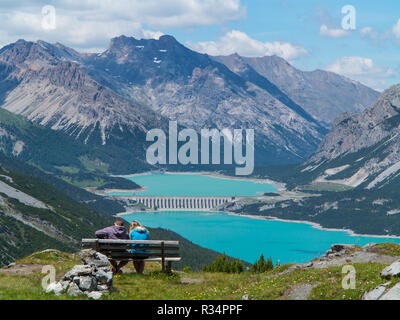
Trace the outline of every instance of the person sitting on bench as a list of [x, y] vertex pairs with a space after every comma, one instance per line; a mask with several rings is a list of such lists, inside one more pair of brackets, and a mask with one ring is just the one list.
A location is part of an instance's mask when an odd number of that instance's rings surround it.
[[[129, 235], [125, 227], [124, 226], [124, 220], [121, 218], [116, 218], [116, 219], [113, 226], [107, 227], [103, 229], [99, 230], [95, 232], [95, 236], [100, 239], [112, 239], [129, 240]], [[110, 262], [113, 268], [112, 269], [113, 274], [121, 274], [122, 272], [121, 268], [126, 265], [129, 261], [120, 261], [119, 263], [115, 260], [110, 259]]]
[[[132, 221], [130, 226], [130, 230], [129, 234], [130, 240], [148, 240], [150, 239], [148, 230], [144, 227], [138, 222], [136, 221]], [[142, 274], [143, 274], [145, 266], [145, 261], [143, 260], [138, 260], [140, 261], [133, 261], [134, 266], [137, 273]], [[142, 249], [133, 249], [132, 248], [131, 253], [142, 253], [144, 254], [148, 252], [148, 250]], [[136, 248], [142, 246], [141, 244], [133, 246]], [[142, 259], [144, 259], [147, 257], [142, 257]]]

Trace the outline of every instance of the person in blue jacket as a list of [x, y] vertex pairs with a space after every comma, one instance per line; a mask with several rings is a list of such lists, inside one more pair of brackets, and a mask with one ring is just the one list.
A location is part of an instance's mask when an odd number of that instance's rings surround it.
[[[149, 240], [150, 238], [148, 230], [144, 227], [137, 221], [132, 221], [130, 227], [129, 236], [130, 240]], [[142, 274], [144, 271], [145, 266], [145, 262], [144, 260], [142, 261], [133, 261], [134, 266], [137, 273]], [[148, 253], [148, 250], [142, 249], [138, 249], [141, 245], [139, 244], [133, 246], [136, 248], [131, 250], [131, 253]]]

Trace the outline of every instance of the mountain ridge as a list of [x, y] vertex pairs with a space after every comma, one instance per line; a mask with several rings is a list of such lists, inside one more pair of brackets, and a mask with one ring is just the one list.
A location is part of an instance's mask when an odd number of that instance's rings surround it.
[[309, 113], [317, 119], [325, 123], [327, 127], [331, 126], [333, 121], [337, 115], [343, 112], [360, 112], [365, 108], [370, 106], [380, 96], [378, 92], [358, 82], [332, 72], [319, 69], [312, 71], [302, 71], [294, 67], [282, 58], [275, 55], [257, 58], [242, 57], [246, 63], [253, 67], [259, 74], [265, 77], [280, 88], [284, 92], [294, 101], [300, 105]]
[[262, 75], [247, 63], [247, 71], [241, 74], [234, 73], [224, 64], [207, 55], [198, 53], [187, 48], [171, 36], [164, 35], [157, 39], [146, 40], [123, 36], [111, 39], [108, 49], [98, 54], [82, 54], [59, 43], [53, 45], [43, 41], [31, 42], [19, 40], [0, 49], [0, 88], [5, 88], [0, 100], [1, 107], [55, 130], [62, 131], [86, 144], [115, 147], [133, 152], [135, 161], [143, 162], [146, 148], [145, 132], [153, 127], [168, 131], [168, 120], [178, 120], [181, 126], [199, 129], [204, 127], [221, 129], [226, 128], [250, 128], [256, 131], [256, 164], [300, 163], [306, 160], [316, 149], [326, 132], [326, 126], [315, 119], [303, 105], [297, 103], [277, 85]]
[[[319, 124], [314, 122], [310, 123], [311, 117], [291, 109], [263, 89], [249, 82], [229, 70], [226, 66], [215, 61], [207, 55], [197, 53], [181, 45], [172, 36], [163, 36], [158, 40], [141, 40], [123, 36], [112, 39], [108, 49], [102, 54], [89, 56], [87, 64], [94, 75], [97, 70], [109, 70], [110, 75], [119, 80], [121, 84], [119, 91], [122, 95], [135, 95], [143, 97], [143, 101], [153, 109], [171, 120], [177, 120], [184, 126], [198, 129], [202, 127], [215, 127], [221, 129], [225, 127], [253, 127], [260, 133], [259, 147], [265, 157], [271, 157], [266, 153], [281, 153], [286, 160], [299, 161], [316, 146], [323, 134]], [[304, 151], [300, 150], [299, 145], [304, 145]], [[303, 134], [309, 137], [308, 141], [303, 138]]]
[[360, 114], [345, 113], [337, 117], [331, 130], [324, 139], [317, 150], [301, 168], [302, 173], [311, 174], [315, 182], [325, 182], [339, 183], [354, 187], [371, 189], [393, 183], [397, 185], [399, 176], [400, 146], [400, 139], [398, 131], [400, 124], [400, 85], [395, 85], [384, 91], [375, 103]]

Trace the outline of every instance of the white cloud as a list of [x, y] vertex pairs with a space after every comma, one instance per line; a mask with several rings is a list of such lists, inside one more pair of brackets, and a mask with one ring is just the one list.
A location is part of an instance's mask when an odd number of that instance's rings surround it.
[[398, 19], [396, 23], [391, 29], [387, 29], [382, 31], [378, 31], [373, 28], [374, 27], [369, 26], [365, 27], [360, 30], [360, 36], [363, 38], [371, 40], [374, 45], [381, 45], [384, 41], [389, 40], [395, 40], [399, 45], [400, 43], [400, 19]]
[[218, 41], [200, 42], [196, 43], [188, 42], [185, 44], [194, 50], [202, 53], [206, 53], [210, 55], [229, 55], [235, 53], [237, 53], [243, 56], [253, 57], [277, 55], [287, 60], [292, 60], [302, 55], [307, 54], [307, 50], [302, 47], [286, 42], [281, 42], [277, 41], [273, 42], [262, 42], [251, 38], [245, 33], [237, 30], [233, 30], [223, 35]]
[[400, 39], [400, 18], [394, 26], [393, 25], [392, 31], [396, 38], [399, 39]]
[[360, 30], [360, 35], [363, 36], [371, 36], [375, 34], [375, 32], [373, 28], [369, 26], [367, 27], [365, 27]]
[[373, 27], [368, 26], [363, 28], [360, 31], [360, 36], [363, 38], [371, 40], [374, 45], [381, 45], [383, 41], [388, 40], [391, 36], [391, 31], [387, 30], [380, 32], [376, 31]]
[[323, 24], [320, 28], [320, 35], [324, 37], [337, 38], [339, 38], [344, 37], [349, 35], [349, 32], [343, 29], [329, 29], [327, 25]]
[[350, 57], [345, 57], [338, 59], [329, 65], [325, 67], [326, 70], [337, 73], [358, 81], [377, 90], [381, 91], [387, 87], [385, 79], [392, 77], [396, 74], [392, 69], [386, 67], [378, 66], [374, 63], [372, 59], [354, 56]]
[[58, 41], [78, 49], [97, 48], [103, 48], [107, 46], [110, 38], [123, 34], [140, 38], [157, 38], [163, 33], [157, 30], [165, 28], [185, 28], [206, 25], [219, 24], [244, 18], [246, 14], [246, 10], [239, 0], [172, 0], [168, 1], [148, 0], [121, 0], [117, 1], [105, 0], [54, 0], [50, 2], [55, 8], [57, 16], [57, 25], [55, 30], [50, 31], [41, 29], [42, 7], [48, 4], [49, 0], [28, 1], [24, 0], [18, 1], [2, 0], [2, 9], [0, 13], [0, 21], [2, 21], [2, 27], [0, 31], [0, 46], [21, 38], [28, 40], [35, 40], [40, 39], [51, 42]]

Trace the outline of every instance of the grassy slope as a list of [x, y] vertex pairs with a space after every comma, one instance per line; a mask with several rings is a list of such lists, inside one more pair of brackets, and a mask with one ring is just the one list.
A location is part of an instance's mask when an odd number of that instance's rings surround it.
[[[122, 188], [133, 189], [140, 187], [132, 182], [125, 179], [109, 177], [108, 172], [117, 172], [126, 170], [130, 173], [143, 170], [143, 163], [128, 154], [124, 151], [114, 147], [90, 145], [81, 142], [61, 132], [55, 131], [32, 122], [18, 115], [13, 114], [5, 110], [0, 108], [0, 128], [5, 129], [14, 139], [4, 136], [1, 139], [1, 150], [5, 155], [33, 165], [47, 172], [50, 172], [67, 181], [78, 186], [88, 186], [113, 188], [118, 186]], [[18, 156], [13, 151], [14, 145], [16, 140], [23, 141], [24, 145], [23, 150]]]
[[[289, 298], [291, 285], [312, 284], [317, 285], [312, 289], [309, 299], [317, 299], [353, 300], [360, 299], [364, 292], [388, 281], [380, 277], [380, 272], [386, 265], [375, 263], [354, 264], [357, 272], [356, 281], [356, 289], [343, 290], [342, 285], [343, 276], [341, 267], [333, 267], [322, 269], [298, 269], [290, 273], [282, 273], [288, 266], [281, 266], [272, 271], [262, 274], [255, 274], [248, 272], [237, 274], [174, 271], [172, 276], [161, 274], [159, 263], [148, 263], [145, 276], [130, 272], [114, 278], [114, 285], [119, 290], [104, 298], [113, 300], [120, 299], [225, 299], [240, 300], [243, 295], [248, 294], [251, 299], [271, 299], [284, 300]], [[66, 295], [58, 297], [44, 293], [41, 289], [41, 280], [43, 275], [38, 271], [29, 275], [11, 275], [0, 271], [0, 300], [5, 299], [87, 299], [86, 297], [72, 298]], [[52, 264], [56, 266], [58, 279], [75, 264], [80, 263], [76, 255], [60, 253], [39, 253], [17, 261], [17, 263], [32, 264]], [[400, 246], [389, 244], [387, 245], [379, 245], [381, 250], [387, 254], [398, 255], [400, 251]], [[191, 284], [184, 284], [180, 281], [185, 278], [193, 280]], [[391, 281], [391, 286], [398, 282], [398, 278]]]
[[25, 205], [14, 198], [9, 198], [4, 194], [0, 194], [6, 203], [0, 203], [0, 265], [9, 262], [30, 252], [52, 246], [58, 249], [70, 251], [76, 250], [81, 238], [110, 223], [111, 219], [109, 216], [102, 214], [87, 206], [75, 201], [42, 180], [0, 168], [0, 174], [13, 178], [13, 183], [2, 177], [2, 181], [19, 190], [41, 201], [53, 209], [41, 209]]
[[[39, 169], [35, 167], [7, 157], [0, 153], [0, 165], [5, 169], [9, 171], [15, 172], [21, 175], [25, 175], [27, 177], [43, 181], [55, 188], [74, 200], [86, 204], [97, 211], [107, 214], [114, 214], [125, 211], [123, 205], [116, 201], [109, 200], [72, 185], [53, 175], [45, 173]], [[127, 181], [126, 179], [122, 179]]]

